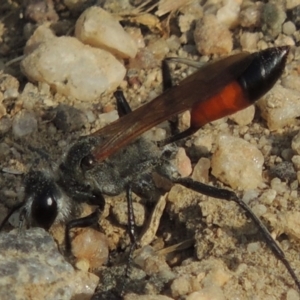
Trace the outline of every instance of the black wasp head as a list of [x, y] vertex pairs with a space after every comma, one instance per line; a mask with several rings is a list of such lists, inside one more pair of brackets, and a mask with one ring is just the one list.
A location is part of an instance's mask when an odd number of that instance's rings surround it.
[[98, 205], [102, 210], [104, 207], [104, 199], [100, 191], [95, 188], [92, 181], [88, 178], [87, 174], [90, 170], [94, 168], [95, 164], [94, 158], [91, 154], [92, 148], [99, 142], [99, 138], [98, 140], [92, 137], [82, 137], [75, 143], [72, 146], [67, 153], [64, 160], [59, 167], [59, 184], [64, 190], [69, 197], [74, 201], [78, 203], [85, 202], [94, 205]]
[[25, 205], [26, 217], [28, 222], [30, 226], [36, 226], [41, 227], [48, 230], [54, 222], [58, 214], [58, 198], [61, 197], [61, 193], [56, 185], [54, 180], [49, 176], [45, 173], [40, 171], [30, 171], [26, 176], [24, 181], [25, 187], [25, 199], [26, 203]]

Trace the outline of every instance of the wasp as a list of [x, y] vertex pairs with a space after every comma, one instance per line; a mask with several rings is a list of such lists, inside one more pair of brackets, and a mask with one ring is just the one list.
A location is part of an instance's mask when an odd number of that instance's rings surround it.
[[[25, 201], [20, 205], [22, 218], [27, 227], [38, 226], [48, 229], [55, 223], [66, 223], [66, 248], [70, 249], [70, 230], [75, 227], [84, 227], [97, 223], [105, 204], [104, 196], [114, 196], [126, 191], [129, 211], [129, 234], [133, 245], [135, 244], [134, 219], [132, 209], [131, 192], [148, 199], [153, 199], [159, 192], [152, 177], [153, 171], [173, 182], [205, 195], [237, 203], [257, 226], [269, 247], [286, 268], [300, 291], [300, 281], [287, 260], [284, 253], [271, 236], [268, 230], [246, 203], [241, 200], [234, 192], [197, 182], [189, 178], [182, 178], [170, 161], [169, 144], [192, 135], [205, 124], [238, 111], [249, 106], [271, 89], [284, 71], [289, 49], [288, 45], [266, 49], [255, 53], [239, 53], [206, 65], [173, 87], [168, 86], [162, 94], [132, 112], [121, 92], [116, 92], [119, 119], [90, 135], [82, 137], [74, 143], [66, 153], [61, 163], [54, 172], [38, 171], [30, 171], [25, 177]], [[166, 139], [157, 143], [148, 140], [140, 135], [158, 124], [188, 110], [192, 113], [190, 127], [186, 130], [172, 135]], [[91, 215], [78, 219], [81, 203], [87, 203], [99, 207]]]

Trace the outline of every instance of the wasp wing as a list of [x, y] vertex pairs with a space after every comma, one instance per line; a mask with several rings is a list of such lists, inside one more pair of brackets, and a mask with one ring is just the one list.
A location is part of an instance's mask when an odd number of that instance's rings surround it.
[[219, 92], [229, 83], [239, 77], [252, 62], [253, 57], [250, 53], [243, 52], [208, 64], [186, 78], [177, 85], [168, 90], [148, 103], [135, 110], [112, 123], [93, 133], [93, 136], [99, 136], [99, 144], [93, 149], [92, 154], [95, 160], [99, 162], [105, 159], [133, 141], [136, 138], [156, 125], [180, 113], [190, 109], [197, 103], [205, 101]]

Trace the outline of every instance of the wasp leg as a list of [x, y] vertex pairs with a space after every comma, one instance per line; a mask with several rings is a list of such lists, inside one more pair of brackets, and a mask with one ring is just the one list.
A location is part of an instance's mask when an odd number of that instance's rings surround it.
[[[184, 138], [188, 137], [198, 131], [191, 127], [186, 130], [180, 133], [178, 129], [178, 125], [179, 121], [177, 117], [172, 120], [169, 120], [170, 127], [171, 131], [171, 136], [161, 141], [158, 141], [157, 144], [160, 148], [166, 145]], [[171, 77], [170, 69], [168, 63], [169, 62], [173, 60], [173, 61], [177, 61], [178, 60], [172, 58], [168, 58], [162, 61], [162, 67], [163, 87], [164, 91], [172, 87], [173, 85]], [[183, 63], [191, 66], [199, 68], [200, 66], [197, 65], [193, 65], [194, 61], [191, 61], [187, 60], [183, 61], [179, 60], [179, 63]]]
[[169, 66], [167, 60], [164, 60], [163, 59], [161, 68], [162, 72], [163, 86], [163, 90], [165, 91], [171, 88], [172, 88], [173, 85], [172, 78]]
[[128, 258], [125, 270], [125, 279], [122, 284], [120, 290], [120, 295], [123, 295], [127, 284], [127, 279], [129, 278], [131, 270], [132, 263], [133, 253], [136, 248], [137, 243], [136, 234], [136, 226], [134, 213], [133, 208], [132, 194], [132, 190], [130, 185], [128, 185], [126, 189], [127, 208], [128, 216], [128, 231], [130, 239], [130, 247], [129, 251]]
[[239, 205], [253, 221], [259, 229], [265, 240], [267, 245], [272, 251], [277, 258], [281, 261], [288, 271], [291, 276], [294, 280], [299, 290], [300, 288], [300, 281], [286, 258], [284, 253], [274, 240], [268, 230], [258, 217], [254, 214], [250, 207], [243, 201], [233, 192], [225, 189], [221, 189], [211, 186], [195, 181], [190, 178], [177, 178], [173, 180], [172, 179], [173, 183], [177, 183], [190, 189], [205, 195], [208, 196], [228, 201], [233, 201]]
[[[170, 70], [167, 59], [166, 59], [162, 61], [162, 67], [161, 65], [163, 84], [163, 91], [165, 91], [172, 88], [173, 86], [172, 78]], [[177, 116], [173, 118], [169, 120], [168, 120], [172, 136], [176, 134], [178, 134], [178, 122], [179, 124], [178, 116]]]
[[129, 104], [126, 99], [122, 90], [117, 90], [114, 94], [115, 97], [117, 102], [117, 109], [119, 117], [120, 118], [126, 115], [132, 111], [129, 105]]
[[132, 192], [131, 186], [129, 185], [126, 190], [127, 205], [128, 215], [128, 231], [131, 243], [131, 248], [134, 249], [130, 252], [133, 252], [136, 244], [136, 230], [135, 226], [136, 226], [134, 213], [133, 209]]
[[100, 215], [101, 211], [98, 207], [94, 212], [87, 216], [69, 221], [66, 225], [65, 232], [65, 250], [68, 256], [69, 255], [71, 254], [71, 240], [70, 233], [71, 229], [76, 228], [80, 228], [91, 227], [95, 226], [98, 227], [98, 222]]

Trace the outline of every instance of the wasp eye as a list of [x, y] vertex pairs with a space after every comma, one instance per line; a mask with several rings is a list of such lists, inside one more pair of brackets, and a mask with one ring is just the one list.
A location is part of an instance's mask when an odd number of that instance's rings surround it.
[[85, 170], [89, 170], [93, 168], [95, 164], [95, 159], [92, 155], [88, 155], [84, 157], [81, 161], [81, 168]]
[[36, 226], [37, 226], [41, 227], [47, 230], [50, 228], [54, 221], [56, 217], [58, 212], [57, 209], [57, 203], [53, 195], [52, 195], [48, 193], [44, 193], [46, 194], [41, 195], [33, 201], [31, 208], [31, 212], [32, 218]]

